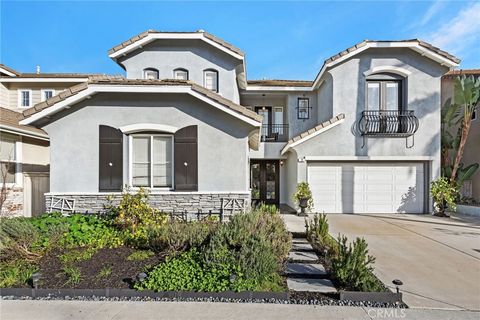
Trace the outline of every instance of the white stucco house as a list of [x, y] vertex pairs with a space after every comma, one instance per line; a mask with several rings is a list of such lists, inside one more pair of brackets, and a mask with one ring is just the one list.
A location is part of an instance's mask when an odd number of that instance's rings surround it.
[[314, 196], [314, 211], [334, 213], [426, 213], [432, 211], [429, 183], [440, 175], [440, 93], [442, 76], [460, 63], [457, 58], [421, 40], [385, 41], [363, 41], [327, 59], [314, 80], [247, 80], [245, 54], [238, 48], [202, 30], [191, 32], [160, 32], [148, 30], [109, 50], [109, 57], [125, 70], [125, 77], [95, 76], [25, 110], [20, 124], [36, 127], [48, 134], [50, 146], [50, 192], [45, 194], [47, 205], [53, 197], [74, 199], [77, 211], [101, 211], [108, 195], [118, 195], [124, 185], [150, 188], [152, 205], [165, 210], [220, 210], [221, 200], [236, 199], [295, 207], [292, 197], [298, 182], [308, 181]]

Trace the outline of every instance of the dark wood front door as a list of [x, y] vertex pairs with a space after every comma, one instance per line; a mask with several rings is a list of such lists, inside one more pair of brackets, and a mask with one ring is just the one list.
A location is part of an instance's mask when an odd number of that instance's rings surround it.
[[279, 160], [250, 160], [250, 181], [252, 196], [252, 204], [256, 205], [261, 203], [279, 205]]

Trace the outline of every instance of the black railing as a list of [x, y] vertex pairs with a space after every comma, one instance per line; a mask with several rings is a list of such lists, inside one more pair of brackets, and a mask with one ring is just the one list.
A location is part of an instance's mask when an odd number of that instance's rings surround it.
[[418, 118], [414, 115], [414, 111], [409, 110], [403, 111], [380, 110], [372, 111], [363, 111], [362, 116], [359, 122], [359, 130], [363, 136], [400, 137], [407, 137], [413, 135], [418, 130], [419, 124]]
[[261, 141], [264, 142], [284, 142], [288, 141], [288, 124], [270, 124], [266, 125], [262, 125], [261, 137]]

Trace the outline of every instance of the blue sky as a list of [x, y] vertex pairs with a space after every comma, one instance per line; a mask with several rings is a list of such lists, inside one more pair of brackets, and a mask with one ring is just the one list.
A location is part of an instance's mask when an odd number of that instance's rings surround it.
[[420, 38], [440, 47], [462, 59], [461, 68], [480, 68], [480, 2], [454, 1], [342, 2], [321, 2], [317, 1], [301, 2], [222, 2], [100, 1], [0, 1], [0, 62], [22, 72], [35, 72], [35, 65], [40, 65], [42, 72], [76, 72], [123, 73], [122, 69], [107, 57], [107, 50], [134, 35], [148, 29], [168, 31], [189, 31], [203, 29], [218, 36], [242, 49], [246, 54], [248, 79], [313, 79], [326, 58], [364, 39], [385, 40]]

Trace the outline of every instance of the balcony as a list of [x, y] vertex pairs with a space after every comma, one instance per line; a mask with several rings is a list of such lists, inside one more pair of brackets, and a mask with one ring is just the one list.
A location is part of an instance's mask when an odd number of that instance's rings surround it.
[[266, 124], [262, 125], [261, 134], [261, 142], [284, 142], [288, 141], [288, 131], [289, 125], [287, 124]]
[[383, 110], [376, 110], [374, 111], [363, 111], [362, 116], [359, 122], [359, 130], [363, 136], [386, 137], [408, 137], [413, 135], [418, 130], [419, 124], [418, 118], [414, 115], [414, 111], [408, 110], [403, 111]]

